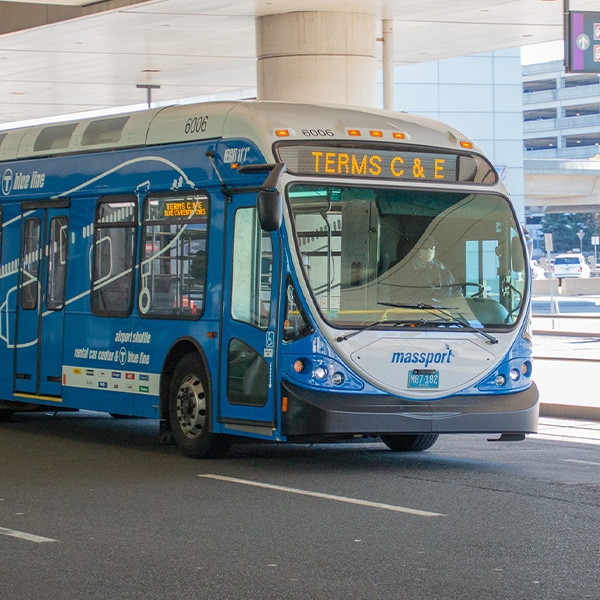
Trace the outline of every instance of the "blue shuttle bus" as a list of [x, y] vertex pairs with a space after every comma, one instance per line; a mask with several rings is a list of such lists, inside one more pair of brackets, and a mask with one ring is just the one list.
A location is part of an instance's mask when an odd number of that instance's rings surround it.
[[223, 102], [171, 107], [0, 132], [0, 366], [0, 421], [24, 410], [89, 410], [158, 420], [161, 441], [175, 441], [185, 456], [216, 457], [241, 437], [280, 442], [309, 442], [378, 437], [394, 451], [425, 450], [443, 433], [489, 433], [514, 441], [537, 429], [538, 392], [531, 378], [530, 281], [525, 238], [506, 190], [491, 163], [461, 133], [435, 121], [399, 113], [353, 108], [270, 102]]

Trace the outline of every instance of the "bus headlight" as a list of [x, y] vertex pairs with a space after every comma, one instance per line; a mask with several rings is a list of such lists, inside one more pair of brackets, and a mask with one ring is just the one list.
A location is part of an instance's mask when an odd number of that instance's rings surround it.
[[289, 362], [285, 360], [283, 371], [283, 377], [304, 386], [313, 386], [321, 390], [338, 391], [362, 390], [365, 384], [359, 379], [339, 361], [329, 356], [314, 354], [312, 355], [297, 355], [289, 357]]
[[326, 378], [327, 376], [327, 370], [322, 366], [318, 366], [313, 372], [313, 374], [316, 379], [322, 380]]
[[339, 372], [335, 372], [332, 376], [332, 382], [336, 385], [341, 385], [344, 381], [345, 379], [343, 373]]
[[531, 383], [530, 379], [532, 374], [532, 362], [527, 359], [517, 358], [502, 363], [495, 372], [490, 373], [485, 379], [477, 384], [477, 388], [480, 392], [497, 393], [504, 393], [515, 392], [526, 389]]

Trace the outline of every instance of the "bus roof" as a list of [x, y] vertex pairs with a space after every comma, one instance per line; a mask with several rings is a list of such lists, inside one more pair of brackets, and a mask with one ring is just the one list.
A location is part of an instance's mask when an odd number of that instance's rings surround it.
[[423, 117], [396, 112], [359, 107], [256, 101], [237, 101], [168, 106], [143, 111], [0, 131], [0, 161], [59, 155], [222, 138], [247, 138], [254, 141], [264, 153], [269, 153], [272, 144], [276, 139], [319, 140], [352, 140], [358, 143], [366, 141], [397, 142], [454, 149], [473, 148], [468, 139], [459, 132], [439, 122]]

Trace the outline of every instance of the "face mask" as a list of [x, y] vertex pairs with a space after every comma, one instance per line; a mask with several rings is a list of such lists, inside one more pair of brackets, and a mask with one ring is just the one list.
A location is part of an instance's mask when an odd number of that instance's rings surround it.
[[419, 249], [419, 259], [424, 262], [426, 263], [430, 263], [434, 258], [435, 252], [435, 248], [427, 248], [423, 249]]

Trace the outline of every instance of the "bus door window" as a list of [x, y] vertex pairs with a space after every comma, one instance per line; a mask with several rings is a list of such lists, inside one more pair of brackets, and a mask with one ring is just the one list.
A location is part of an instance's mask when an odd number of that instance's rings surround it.
[[50, 225], [50, 240], [48, 252], [48, 275], [46, 297], [46, 305], [49, 310], [59, 310], [63, 308], [65, 300], [65, 291], [67, 262], [68, 240], [68, 219], [65, 217], [52, 218]]
[[197, 192], [193, 194], [176, 194], [149, 196], [144, 203], [141, 254], [140, 287], [138, 306], [140, 313], [147, 316], [179, 318], [199, 318], [204, 310], [208, 260], [208, 230], [209, 196]]
[[270, 314], [273, 254], [270, 235], [266, 232], [262, 232], [259, 227], [255, 208], [244, 208], [237, 211], [235, 219], [235, 226], [233, 258], [233, 280], [231, 313], [233, 318], [264, 330], [268, 327]]
[[0, 206], [0, 264], [2, 264], [2, 243], [3, 235], [2, 237], [3, 229], [3, 216], [2, 209]]
[[135, 198], [121, 197], [101, 198], [97, 206], [94, 233], [94, 250], [92, 276], [91, 306], [94, 314], [102, 316], [126, 316], [130, 314], [133, 302], [133, 283], [137, 220], [137, 210]]
[[[256, 208], [238, 208], [235, 219], [233, 254], [232, 291], [231, 314], [234, 319], [245, 323], [265, 331], [270, 322], [271, 295], [273, 272], [273, 254], [270, 234], [260, 230], [257, 219]], [[262, 355], [244, 341], [232, 337], [228, 350], [227, 395], [229, 403], [260, 407], [265, 405], [268, 399], [268, 366]]]
[[25, 230], [22, 261], [23, 266], [22, 273], [22, 283], [21, 306], [23, 309], [30, 310], [36, 309], [38, 304], [38, 290], [39, 286], [38, 282], [40, 257], [40, 248], [41, 220], [38, 218], [32, 218], [25, 221]]
[[268, 390], [267, 386], [268, 370], [266, 362], [261, 355], [248, 344], [238, 339], [232, 338], [229, 343], [228, 358], [227, 397], [230, 404], [237, 404], [260, 407], [265, 405], [268, 399]]
[[62, 345], [56, 343], [63, 334], [65, 294], [68, 238], [68, 218], [65, 212], [70, 204], [63, 200], [55, 202], [49, 201], [47, 208], [44, 202], [26, 201], [21, 205], [21, 210], [27, 214], [38, 214], [24, 220], [21, 233], [19, 292], [15, 328], [14, 391], [56, 397], [61, 396], [62, 378]]

